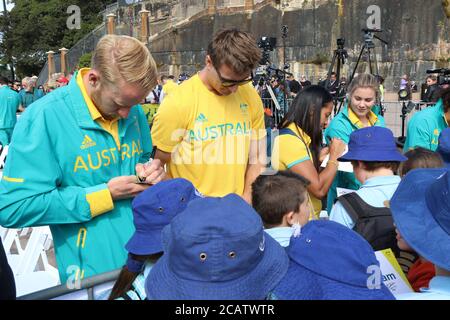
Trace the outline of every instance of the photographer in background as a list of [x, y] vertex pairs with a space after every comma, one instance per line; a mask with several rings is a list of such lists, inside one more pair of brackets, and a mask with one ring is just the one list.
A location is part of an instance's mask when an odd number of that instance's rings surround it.
[[300, 91], [302, 88], [301, 84], [295, 79], [293, 75], [288, 75], [286, 78], [289, 85], [290, 95], [291, 97], [295, 97]]
[[432, 102], [436, 103], [439, 99], [439, 97], [441, 93], [441, 89], [439, 86], [438, 82], [438, 78], [434, 75], [431, 75], [427, 76], [426, 81], [427, 86], [423, 99], [424, 102]]

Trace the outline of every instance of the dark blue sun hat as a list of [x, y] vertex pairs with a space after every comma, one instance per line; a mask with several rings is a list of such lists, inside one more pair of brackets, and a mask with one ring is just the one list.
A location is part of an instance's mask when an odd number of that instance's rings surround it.
[[396, 146], [395, 139], [391, 130], [387, 128], [375, 126], [359, 129], [351, 133], [348, 146], [348, 152], [337, 160], [343, 162], [354, 161], [381, 162], [393, 162], [397, 161], [400, 162], [405, 161], [408, 159], [399, 152]]
[[379, 267], [379, 263], [370, 244], [356, 232], [338, 223], [331, 221], [310, 221], [302, 229], [300, 237], [291, 237], [290, 245], [286, 248], [290, 261], [289, 268], [285, 276], [276, 287], [272, 294], [278, 299], [285, 300], [395, 300], [394, 296], [382, 282], [375, 287], [370, 280], [371, 272], [368, 271]]
[[161, 236], [162, 229], [171, 222], [174, 217], [185, 209], [190, 201], [202, 197], [190, 181], [182, 178], [177, 178], [160, 182], [150, 187], [135, 197], [132, 202], [133, 220], [135, 228], [135, 232], [125, 247], [128, 252], [138, 255], [148, 255], [158, 253], [163, 251]]
[[403, 238], [418, 254], [434, 264], [446, 270], [450, 270], [450, 174], [447, 168], [439, 168], [437, 169], [416, 169], [411, 171], [404, 177], [390, 201], [391, 212], [397, 228], [400, 232]]
[[284, 249], [272, 238], [264, 232], [262, 221], [260, 217], [249, 204], [236, 194], [231, 194], [221, 198], [205, 198], [192, 201], [184, 211], [172, 220], [171, 224], [164, 228], [163, 233], [164, 254], [153, 267], [146, 281], [145, 288], [149, 300], [227, 300], [231, 299], [246, 300], [258, 300], [265, 299], [269, 293], [283, 276], [288, 269], [288, 258]]

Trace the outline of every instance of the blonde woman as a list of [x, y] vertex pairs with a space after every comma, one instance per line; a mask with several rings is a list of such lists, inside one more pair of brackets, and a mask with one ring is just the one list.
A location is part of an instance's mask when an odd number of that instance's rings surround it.
[[[375, 76], [368, 74], [360, 74], [351, 82], [347, 91], [348, 95], [347, 101], [342, 110], [330, 123], [325, 132], [325, 137], [328, 144], [334, 138], [339, 138], [348, 145], [351, 132], [364, 127], [377, 126], [385, 127], [385, 122], [383, 117], [374, 113], [372, 109], [380, 98], [379, 83]], [[330, 212], [337, 196], [337, 187], [355, 190], [359, 189], [361, 185], [358, 181], [353, 173], [339, 171], [337, 174], [329, 191], [327, 199], [327, 211]]]

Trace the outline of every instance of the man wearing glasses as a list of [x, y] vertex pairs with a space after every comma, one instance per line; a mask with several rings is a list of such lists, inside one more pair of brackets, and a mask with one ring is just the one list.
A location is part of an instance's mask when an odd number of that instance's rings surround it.
[[154, 119], [152, 130], [152, 141], [157, 148], [156, 157], [167, 165], [169, 176], [174, 178], [182, 177], [191, 181], [199, 191], [208, 196], [223, 196], [230, 193], [237, 193], [249, 202], [251, 197], [251, 184], [264, 168], [265, 162], [265, 130], [262, 101], [250, 83], [253, 79], [252, 72], [257, 66], [261, 58], [261, 53], [254, 38], [248, 33], [232, 29], [218, 32], [209, 44], [205, 61], [205, 67], [196, 75], [181, 84], [161, 105]]

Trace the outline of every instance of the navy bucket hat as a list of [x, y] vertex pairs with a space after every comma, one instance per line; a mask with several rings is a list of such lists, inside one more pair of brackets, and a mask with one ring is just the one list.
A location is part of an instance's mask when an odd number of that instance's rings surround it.
[[351, 133], [348, 148], [348, 152], [337, 160], [343, 162], [354, 161], [381, 162], [393, 162], [397, 161], [400, 162], [405, 161], [408, 159], [398, 151], [392, 131], [387, 128], [375, 126], [359, 129]]
[[403, 238], [418, 254], [434, 264], [446, 270], [450, 270], [450, 174], [447, 168], [439, 168], [437, 169], [415, 169], [408, 173], [403, 179], [399, 185], [390, 202], [390, 206], [394, 221]]
[[311, 221], [302, 228], [301, 236], [291, 238], [290, 245], [286, 248], [290, 261], [288, 272], [276, 287], [273, 293], [277, 299], [286, 300], [394, 300], [395, 298], [382, 282], [378, 288], [369, 288], [370, 267], [375, 266], [379, 267], [379, 263], [372, 248], [368, 242], [354, 231], [333, 221]]
[[439, 140], [439, 144], [437, 150], [437, 151], [441, 156], [443, 160], [447, 167], [450, 167], [450, 128], [446, 128], [440, 133]]
[[158, 253], [163, 251], [161, 236], [162, 229], [171, 222], [172, 219], [186, 208], [189, 202], [202, 196], [195, 188], [191, 182], [182, 178], [177, 178], [160, 182], [150, 187], [135, 197], [132, 202], [133, 218], [135, 228], [135, 232], [128, 242], [125, 247], [128, 252], [138, 255], [148, 255]]
[[153, 267], [146, 281], [145, 288], [149, 300], [227, 300], [231, 299], [248, 300], [256, 300], [265, 299], [269, 293], [284, 275], [288, 267], [288, 258], [283, 248], [272, 238], [264, 232], [261, 217], [242, 198], [235, 194], [230, 194], [222, 198], [205, 198], [192, 201], [183, 213], [178, 215], [163, 231], [164, 254]]

